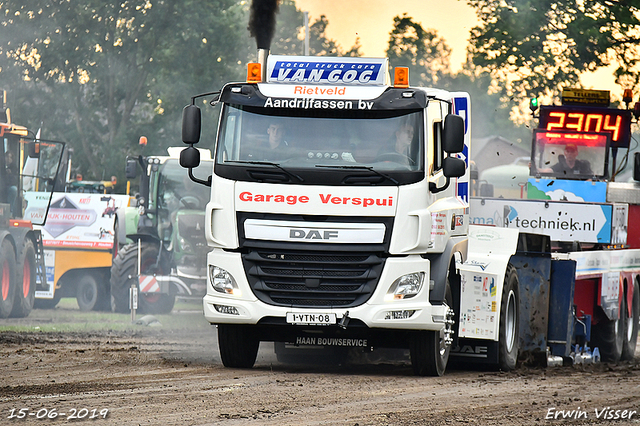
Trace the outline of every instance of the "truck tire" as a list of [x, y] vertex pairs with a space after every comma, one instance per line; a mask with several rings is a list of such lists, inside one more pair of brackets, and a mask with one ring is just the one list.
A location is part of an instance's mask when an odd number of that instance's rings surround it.
[[21, 251], [21, 258], [17, 266], [17, 275], [14, 304], [10, 317], [22, 318], [27, 317], [33, 309], [35, 300], [36, 278], [36, 258], [35, 249], [32, 239], [26, 238]]
[[218, 331], [218, 341], [221, 358], [224, 366], [230, 368], [252, 368], [255, 363], [259, 346], [259, 340], [254, 331], [250, 327], [242, 325], [219, 324], [217, 327]]
[[0, 277], [1, 281], [0, 294], [0, 318], [7, 318], [11, 313], [14, 304], [16, 285], [16, 259], [14, 250], [12, 244], [5, 239], [0, 246]]
[[[130, 312], [129, 303], [129, 290], [132, 284], [138, 285], [137, 281], [138, 249], [137, 242], [123, 246], [114, 260], [111, 271], [111, 305], [114, 312], [124, 313]], [[150, 314], [167, 314], [171, 312], [175, 303], [175, 294], [139, 293], [138, 306], [139, 313]], [[168, 260], [162, 258], [156, 270], [156, 265], [159, 247], [158, 245], [143, 242], [141, 250], [141, 269], [143, 274], [151, 275], [155, 273], [159, 275], [169, 275], [170, 271]]]
[[598, 347], [600, 352], [602, 361], [605, 362], [616, 363], [621, 359], [624, 342], [625, 331], [624, 328], [624, 316], [621, 311], [620, 319], [610, 320], [606, 317], [592, 327], [592, 333], [591, 347]]
[[[447, 343], [445, 337], [448, 332], [452, 340], [455, 328], [455, 324], [446, 321], [444, 329], [440, 331], [432, 331], [424, 330], [413, 334], [410, 343], [410, 355], [413, 371], [415, 375], [424, 376], [442, 376], [446, 369], [451, 347], [451, 343]], [[445, 292], [445, 303], [448, 308], [447, 320], [452, 320], [456, 317], [453, 311], [453, 300], [451, 288], [448, 277]]]
[[628, 315], [626, 297], [623, 307], [624, 317], [624, 342], [622, 352], [621, 359], [626, 360], [633, 360], [638, 337], [638, 330], [640, 318], [640, 286], [637, 281], [633, 287], [633, 293], [631, 309], [631, 316]]
[[77, 304], [81, 311], [86, 312], [94, 310], [100, 310], [103, 305], [105, 300], [107, 297], [107, 292], [105, 286], [96, 277], [93, 273], [85, 273], [79, 280], [77, 285], [76, 296]]
[[519, 349], [519, 283], [516, 269], [509, 263], [506, 271], [503, 288], [500, 315], [499, 342], [499, 369], [506, 371], [510, 371], [516, 368]]

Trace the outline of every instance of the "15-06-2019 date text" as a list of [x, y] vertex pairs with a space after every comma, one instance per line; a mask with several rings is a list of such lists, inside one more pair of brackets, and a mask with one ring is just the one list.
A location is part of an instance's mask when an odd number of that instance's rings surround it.
[[104, 419], [108, 416], [109, 410], [108, 408], [97, 409], [79, 408], [81, 409], [72, 408], [62, 411], [60, 411], [54, 408], [50, 409], [44, 408], [37, 409], [23, 408], [15, 408], [10, 410], [7, 419], [24, 419], [29, 418], [53, 420], [55, 419], [74, 420], [79, 420]]

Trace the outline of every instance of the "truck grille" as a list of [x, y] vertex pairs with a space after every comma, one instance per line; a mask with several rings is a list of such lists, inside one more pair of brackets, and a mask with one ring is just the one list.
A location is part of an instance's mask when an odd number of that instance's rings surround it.
[[290, 252], [263, 249], [250, 251], [242, 257], [245, 270], [253, 291], [257, 298], [269, 305], [297, 307], [352, 307], [360, 305], [367, 301], [375, 289], [385, 260], [374, 254], [368, 253], [355, 253]]

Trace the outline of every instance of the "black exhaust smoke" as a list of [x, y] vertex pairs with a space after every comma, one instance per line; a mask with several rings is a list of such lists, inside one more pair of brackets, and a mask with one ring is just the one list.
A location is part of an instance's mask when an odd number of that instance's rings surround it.
[[270, 49], [270, 45], [275, 33], [276, 21], [276, 14], [278, 11], [278, 6], [279, 0], [253, 0], [251, 6], [249, 24], [248, 28], [252, 37], [256, 39], [258, 49], [263, 49], [268, 51]]

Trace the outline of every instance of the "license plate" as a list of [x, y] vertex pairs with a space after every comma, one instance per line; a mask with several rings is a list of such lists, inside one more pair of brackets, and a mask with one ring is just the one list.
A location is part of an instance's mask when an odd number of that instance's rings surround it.
[[291, 324], [304, 325], [325, 325], [336, 324], [336, 313], [292, 313], [290, 312], [286, 314], [286, 319], [287, 323]]

